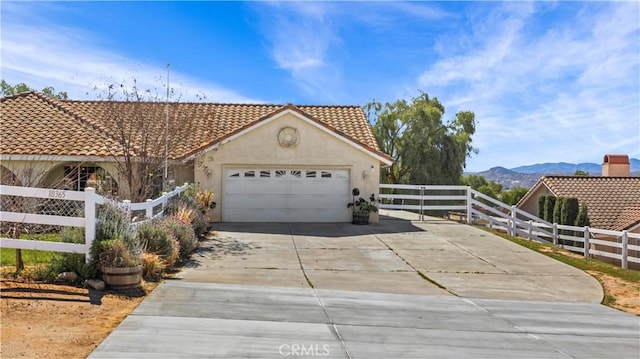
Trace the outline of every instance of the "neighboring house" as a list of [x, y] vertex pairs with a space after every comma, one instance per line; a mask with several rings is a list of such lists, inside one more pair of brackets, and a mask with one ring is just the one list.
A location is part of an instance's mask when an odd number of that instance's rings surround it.
[[618, 231], [627, 230], [631, 232], [640, 233], [640, 177], [630, 177], [629, 158], [625, 155], [606, 155], [604, 159], [602, 176], [543, 176], [516, 205], [518, 208], [534, 215], [538, 214], [538, 197], [542, 195], [552, 195], [556, 197], [576, 197], [580, 204], [587, 203], [591, 227]]
[[[620, 231], [624, 230], [634, 233], [640, 233], [640, 177], [630, 177], [630, 168], [628, 156], [624, 155], [606, 155], [604, 159], [602, 176], [543, 176], [516, 205], [518, 208], [534, 215], [538, 214], [538, 197], [551, 195], [557, 197], [576, 197], [580, 204], [587, 203], [590, 227], [609, 230]], [[609, 247], [591, 245], [595, 249], [612, 252], [616, 250]], [[640, 269], [640, 267], [632, 263], [629, 268]], [[598, 257], [600, 259], [611, 262], [612, 258]], [[598, 239], [613, 240], [604, 236], [599, 236]], [[638, 244], [636, 240], [629, 240], [629, 244]]]
[[[172, 139], [179, 139], [169, 150], [169, 177], [174, 183], [193, 182], [201, 189], [212, 190], [218, 205], [214, 213], [214, 221], [239, 222], [247, 221], [266, 222], [346, 222], [351, 220], [347, 204], [351, 199], [351, 189], [357, 187], [367, 198], [371, 193], [378, 194], [379, 168], [392, 164], [392, 159], [380, 151], [363, 110], [356, 106], [309, 106], [246, 104], [170, 103], [144, 102], [145, 121], [152, 121], [151, 131], [164, 129], [166, 107], [173, 114], [183, 114], [181, 125], [171, 130]], [[2, 99], [0, 129], [0, 168], [3, 184], [47, 186], [72, 176], [71, 187], [78, 190], [95, 183], [126, 198], [130, 191], [113, 157], [122, 155], [121, 146], [113, 132], [118, 127], [106, 120], [108, 111], [118, 110], [124, 122], [140, 102], [72, 101], [51, 99], [33, 91]], [[37, 183], [28, 183], [27, 168], [45, 173]]]

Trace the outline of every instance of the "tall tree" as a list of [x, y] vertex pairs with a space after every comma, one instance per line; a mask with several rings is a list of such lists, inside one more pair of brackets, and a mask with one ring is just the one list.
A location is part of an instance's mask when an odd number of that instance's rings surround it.
[[[163, 181], [165, 169], [172, 166], [171, 153], [193, 130], [194, 117], [196, 108], [192, 104], [168, 103], [156, 91], [139, 89], [134, 78], [133, 86], [129, 87], [123, 84], [109, 86], [106, 95], [100, 95], [104, 100], [99, 104], [103, 107], [100, 113], [95, 114], [100, 126], [108, 130], [109, 138], [115, 140], [118, 146], [109, 148], [121, 178], [125, 181], [130, 193], [131, 202], [139, 202], [157, 195], [166, 185]], [[105, 145], [109, 143], [105, 137]]]
[[471, 146], [471, 137], [475, 131], [475, 114], [470, 111], [459, 112], [450, 121], [442, 121], [446, 108], [435, 98], [431, 98], [425, 93], [421, 92], [419, 96], [412, 98], [410, 102], [403, 100], [384, 104], [374, 101], [364, 107], [373, 126], [374, 134], [382, 151], [392, 156], [395, 161], [383, 177], [383, 183], [444, 184], [459, 184], [467, 157], [476, 150]]
[[[0, 81], [0, 90], [2, 97], [10, 96], [18, 94], [23, 92], [36, 91], [24, 83], [19, 83], [13, 86], [8, 84], [4, 79]], [[65, 92], [56, 92], [54, 88], [50, 86], [45, 88], [40, 91], [47, 96], [59, 99], [68, 99], [68, 94]]]

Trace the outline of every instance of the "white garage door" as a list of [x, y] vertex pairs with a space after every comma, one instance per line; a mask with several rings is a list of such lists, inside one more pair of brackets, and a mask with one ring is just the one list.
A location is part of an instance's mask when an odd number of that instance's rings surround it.
[[305, 169], [227, 169], [224, 174], [223, 221], [228, 222], [346, 222], [350, 220], [350, 213], [346, 205], [350, 201], [349, 176], [349, 170]]

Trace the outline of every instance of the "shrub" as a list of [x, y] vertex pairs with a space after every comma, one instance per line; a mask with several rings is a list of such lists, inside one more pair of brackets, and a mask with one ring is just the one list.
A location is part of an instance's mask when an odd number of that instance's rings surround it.
[[538, 197], [538, 206], [537, 217], [542, 219], [546, 219], [544, 218], [545, 212], [545, 205], [547, 197], [547, 196], [542, 195]]
[[179, 249], [180, 257], [184, 259], [197, 247], [197, 240], [193, 229], [190, 224], [185, 223], [175, 216], [163, 218], [163, 225], [170, 229], [173, 233], [179, 244]]
[[141, 264], [141, 258], [131, 251], [128, 244], [122, 239], [109, 239], [100, 241], [98, 247], [99, 248], [98, 261], [100, 265], [116, 267], [132, 267]]
[[195, 199], [199, 206], [199, 210], [203, 213], [206, 213], [207, 210], [215, 208], [216, 204], [213, 200], [214, 193], [211, 191], [198, 191], [195, 195]]
[[[124, 209], [112, 204], [106, 203], [100, 209], [98, 213], [96, 227], [96, 235], [90, 251], [91, 255], [91, 266], [97, 266], [102, 251], [111, 249], [110, 247], [101, 245], [102, 241], [118, 240], [125, 245], [122, 248], [118, 242], [117, 247], [112, 250], [118, 251], [126, 249], [129, 253], [119, 252], [113, 252], [107, 255], [103, 255], [104, 259], [110, 258], [117, 262], [118, 260], [114, 258], [119, 253], [123, 256], [120, 263], [130, 262], [132, 258], [139, 258], [142, 252], [141, 246], [136, 242], [130, 227], [127, 213]], [[108, 245], [115, 245], [111, 243]]]
[[183, 222], [191, 225], [195, 216], [196, 211], [192, 208], [183, 205], [179, 207], [174, 215], [176, 217], [182, 221]]
[[141, 244], [144, 249], [144, 252], [157, 255], [165, 262], [166, 266], [170, 267], [174, 266], [179, 254], [179, 244], [172, 230], [164, 225], [161, 221], [152, 221], [141, 224], [137, 227], [136, 234], [136, 238]]
[[98, 212], [96, 230], [96, 240], [98, 241], [108, 239], [122, 239], [127, 243], [131, 241], [132, 237], [132, 232], [131, 232], [127, 213], [124, 209], [108, 203], [103, 205], [101, 209]]
[[561, 217], [562, 207], [564, 206], [565, 198], [563, 197], [558, 197], [555, 202], [554, 205], [553, 210], [553, 214], [552, 218], [554, 223], [561, 224]]
[[192, 226], [194, 231], [197, 236], [200, 236], [206, 232], [209, 226], [209, 222], [205, 214], [201, 212], [197, 211], [194, 213], [194, 217], [192, 221]]
[[580, 209], [577, 216], [575, 226], [579, 227], [583, 227], [591, 225], [590, 224], [590, 220], [588, 214], [588, 208], [586, 203], [582, 203], [580, 207]]
[[561, 211], [561, 224], [566, 225], [571, 225], [571, 226], [575, 225], [576, 219], [578, 215], [579, 208], [578, 199], [574, 197], [570, 197], [565, 199], [564, 204]]
[[165, 210], [166, 216], [178, 216], [186, 223], [189, 218], [188, 222], [193, 226], [193, 230], [198, 237], [207, 231], [209, 223], [204, 213], [201, 212], [197, 203], [191, 197], [183, 196], [182, 193], [180, 197], [174, 197], [170, 199]]
[[152, 253], [143, 253], [142, 257], [143, 271], [142, 276], [147, 280], [155, 280], [159, 279], [161, 275], [164, 271], [166, 263], [164, 261], [159, 255]]
[[553, 215], [554, 211], [554, 207], [556, 202], [556, 198], [553, 196], [546, 196], [545, 198], [544, 211], [544, 215], [542, 218], [547, 221], [553, 223], [554, 221]]
[[[79, 277], [79, 281], [96, 277], [97, 273], [96, 266], [92, 263], [86, 263], [84, 254], [76, 253], [59, 253], [53, 257], [44, 270], [44, 280], [51, 281], [60, 273], [70, 271], [75, 272]], [[85, 232], [83, 228], [75, 227], [64, 227], [60, 234], [61, 242], [81, 244], [85, 243]]]

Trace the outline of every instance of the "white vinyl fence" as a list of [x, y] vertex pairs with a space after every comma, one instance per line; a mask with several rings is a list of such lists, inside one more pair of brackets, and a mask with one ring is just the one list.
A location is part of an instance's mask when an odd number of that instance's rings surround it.
[[439, 213], [455, 214], [463, 218], [469, 224], [479, 224], [506, 231], [509, 235], [522, 237], [534, 241], [552, 244], [574, 252], [581, 253], [586, 257], [600, 256], [617, 260], [621, 267], [628, 268], [628, 262], [640, 264], [640, 234], [626, 231], [615, 231], [586, 227], [577, 227], [550, 223], [517, 208], [506, 204], [465, 186], [396, 185], [380, 184], [380, 208], [408, 210], [422, 214], [428, 211], [439, 211]]
[[188, 188], [189, 184], [185, 184], [153, 200], [149, 199], [145, 202], [139, 203], [132, 203], [127, 200], [120, 202], [114, 201], [96, 194], [95, 189], [88, 187], [84, 192], [52, 189], [0, 185], [0, 200], [7, 200], [9, 196], [23, 200], [27, 198], [46, 200], [81, 202], [84, 209], [83, 214], [79, 213], [75, 216], [35, 213], [23, 213], [4, 210], [12, 208], [0, 208], [0, 222], [8, 222], [24, 224], [35, 224], [56, 226], [83, 227], [85, 231], [85, 244], [80, 244], [20, 239], [16, 238], [0, 238], [0, 248], [9, 248], [39, 250], [84, 254], [88, 262], [91, 245], [95, 237], [96, 213], [96, 205], [108, 203], [113, 203], [127, 209], [133, 214], [139, 211], [142, 215], [138, 217], [134, 216], [135, 221], [130, 224], [134, 227], [148, 220], [163, 216], [168, 200], [172, 197], [176, 196]]

